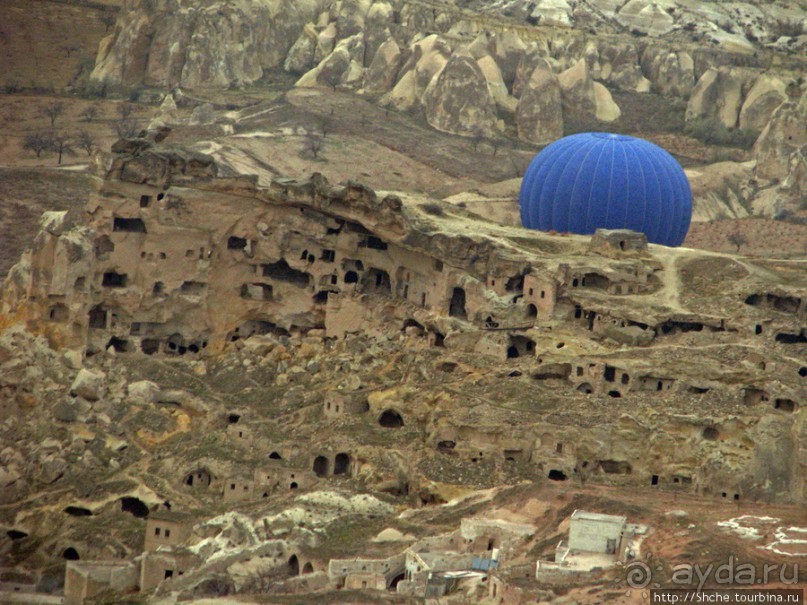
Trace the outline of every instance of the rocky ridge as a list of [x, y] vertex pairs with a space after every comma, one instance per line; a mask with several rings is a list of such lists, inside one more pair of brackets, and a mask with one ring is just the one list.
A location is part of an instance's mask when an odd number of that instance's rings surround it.
[[[770, 61], [756, 56], [761, 51], [773, 56], [798, 54], [798, 47], [782, 41], [784, 31], [806, 40], [798, 6], [779, 3], [764, 12], [749, 4], [667, 2], [663, 4], [634, 0], [625, 4], [580, 1], [574, 10], [566, 2], [535, 4], [528, 15], [517, 2], [480, 5], [472, 11], [441, 3], [357, 0], [352, 2], [252, 0], [220, 7], [214, 2], [190, 2], [179, 7], [167, 0], [125, 2], [117, 29], [102, 43], [93, 77], [113, 85], [203, 88], [223, 88], [255, 83], [267, 71], [278, 67], [301, 75], [297, 85], [342, 87], [376, 96], [402, 110], [422, 106], [429, 124], [451, 133], [472, 136], [502, 133], [504, 117], [512, 114], [539, 116], [541, 107], [530, 107], [534, 94], [522, 98], [522, 89], [537, 68], [547, 67], [577, 91], [564, 96], [564, 114], [571, 109], [606, 124], [620, 115], [608, 89], [645, 93], [652, 90], [686, 99], [692, 95], [688, 118], [717, 117], [729, 128], [740, 127], [760, 131], [778, 104], [786, 100], [784, 90], [797, 72], [782, 66], [769, 74]], [[556, 132], [561, 122], [555, 114], [535, 128], [518, 128], [520, 138], [543, 145], [546, 132]], [[471, 96], [451, 73], [463, 60], [448, 62], [454, 56], [471, 56], [477, 65], [464, 61], [476, 93]], [[715, 99], [720, 99], [718, 117], [712, 114]], [[740, 19], [744, 33], [731, 32]], [[713, 50], [703, 47], [704, 40], [713, 40]], [[215, 25], [224, 16], [227, 27]], [[450, 116], [461, 105], [468, 109]], [[535, 25], [519, 25], [523, 18]]]
[[[458, 208], [413, 194], [377, 193], [356, 183], [334, 186], [317, 175], [304, 182], [277, 180], [267, 189], [250, 177], [220, 177], [211, 157], [138, 138], [116, 144], [113, 156], [98, 158], [98, 188], [83, 213], [47, 213], [32, 251], [13, 269], [3, 287], [0, 362], [2, 525], [13, 539], [2, 547], [12, 563], [53, 581], [52, 566], [71, 548], [83, 558], [120, 559], [138, 555], [144, 516], [170, 510], [189, 512], [194, 520], [190, 541], [196, 572], [159, 591], [194, 591], [219, 574], [239, 590], [310, 590], [327, 585], [327, 552], [349, 553], [340, 529], [351, 519], [376, 532], [393, 521], [390, 505], [431, 507], [470, 490], [528, 481], [544, 485], [568, 481], [745, 501], [801, 502], [807, 497], [804, 398], [807, 291], [802, 262], [770, 263], [696, 251], [650, 246], [631, 232], [599, 233], [593, 237], [553, 235], [497, 226]], [[318, 571], [289, 581], [278, 578], [292, 554]]]

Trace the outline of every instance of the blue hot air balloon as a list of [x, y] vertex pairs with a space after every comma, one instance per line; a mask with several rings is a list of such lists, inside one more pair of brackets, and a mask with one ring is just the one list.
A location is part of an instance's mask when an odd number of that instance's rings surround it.
[[605, 133], [582, 133], [568, 136], [553, 142], [536, 155], [525, 173], [520, 192], [520, 210], [522, 223], [526, 228], [592, 235], [597, 228], [614, 229], [629, 229], [645, 233], [649, 242], [678, 247], [687, 235], [692, 213], [692, 195], [688, 180], [682, 168], [670, 154], [658, 146], [645, 140], [629, 136]]

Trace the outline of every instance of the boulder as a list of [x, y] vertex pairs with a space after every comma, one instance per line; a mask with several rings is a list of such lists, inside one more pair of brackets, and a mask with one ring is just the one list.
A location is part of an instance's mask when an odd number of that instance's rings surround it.
[[78, 396], [90, 401], [96, 401], [103, 395], [106, 376], [104, 372], [100, 370], [90, 370], [86, 368], [82, 368], [77, 374], [70, 388], [70, 394], [74, 396]]
[[595, 117], [600, 121], [607, 122], [611, 122], [618, 119], [621, 115], [621, 110], [613, 100], [611, 93], [604, 85], [598, 82], [593, 82], [594, 95], [595, 99]]
[[711, 68], [705, 71], [695, 86], [688, 102], [685, 117], [687, 122], [698, 119], [717, 119], [727, 128], [735, 128], [738, 124], [739, 114], [745, 90], [755, 75], [743, 68], [725, 67], [720, 68]]
[[402, 73], [408, 70], [411, 65], [415, 73], [415, 82], [417, 87], [418, 95], [421, 96], [437, 74], [443, 70], [452, 54], [452, 49], [446, 41], [436, 35], [430, 35], [412, 46], [410, 56], [402, 69]]
[[156, 118], [164, 124], [176, 124], [179, 120], [177, 106], [173, 97], [171, 94], [167, 94], [160, 105]]
[[363, 82], [365, 70], [356, 60], [351, 60], [347, 69], [342, 75], [340, 82], [343, 85], [353, 87], [359, 85]]
[[560, 85], [557, 78], [550, 70], [547, 64], [535, 68], [523, 91], [516, 110], [516, 121], [519, 138], [539, 145], [545, 145], [563, 136], [563, 122]]
[[381, 98], [381, 103], [385, 105], [391, 105], [397, 109], [403, 111], [410, 109], [418, 102], [419, 98], [417, 91], [415, 70], [412, 70], [403, 75], [391, 92]]
[[426, 118], [430, 125], [441, 131], [467, 136], [490, 136], [496, 131], [496, 116], [495, 101], [489, 91], [486, 80], [477, 62], [468, 54], [456, 53], [448, 62], [445, 67], [433, 80], [423, 95], [423, 102]]
[[381, 99], [382, 104], [390, 104], [401, 110], [409, 110], [421, 100], [426, 88], [431, 82], [436, 74], [444, 68], [452, 51], [447, 43], [436, 35], [431, 35], [411, 45], [408, 51], [408, 57], [399, 71], [399, 80], [390, 92]]
[[199, 105], [193, 110], [188, 122], [191, 125], [206, 125], [213, 124], [216, 120], [216, 114], [213, 105], [209, 103], [205, 103], [200, 105]]
[[317, 42], [314, 57], [314, 62], [319, 63], [334, 50], [336, 44], [337, 34], [336, 22], [331, 22], [324, 27], [317, 36]]
[[394, 21], [394, 9], [390, 3], [381, 1], [372, 2], [372, 5], [367, 12], [365, 19], [364, 35], [366, 48], [366, 56], [368, 61], [377, 54], [379, 48], [387, 42], [393, 39], [388, 25]]
[[607, 82], [621, 89], [637, 92], [649, 92], [651, 83], [644, 77], [640, 68], [637, 50], [633, 44], [622, 42], [613, 42], [609, 40], [590, 41], [585, 50], [584, 55], [592, 78]]
[[68, 350], [63, 353], [62, 358], [64, 363], [69, 369], [76, 370], [80, 369], [82, 365], [83, 361], [83, 357], [81, 352], [76, 350]]
[[547, 44], [542, 44], [534, 43], [525, 50], [518, 63], [511, 89], [514, 96], [520, 97], [526, 84], [531, 77], [535, 69], [540, 66], [551, 65], [550, 53]]
[[285, 71], [297, 74], [302, 74], [309, 70], [313, 67], [315, 54], [318, 44], [318, 36], [313, 24], [310, 23], [305, 25], [302, 32], [289, 51], [283, 65]]
[[564, 112], [594, 114], [596, 110], [596, 102], [594, 98], [593, 85], [585, 60], [581, 59], [573, 66], [559, 74], [558, 79], [562, 94], [562, 103]]
[[39, 220], [39, 226], [40, 230], [44, 231], [51, 235], [58, 236], [69, 230], [72, 226], [68, 220], [68, 211], [46, 211], [41, 216]]
[[64, 475], [67, 468], [67, 463], [63, 458], [56, 456], [50, 456], [41, 463], [37, 465], [36, 474], [36, 479], [40, 482], [46, 484], [52, 484]]
[[[364, 42], [360, 33], [339, 42], [334, 50], [315, 67], [304, 75], [296, 82], [295, 86], [302, 87], [324, 86], [335, 87], [341, 83], [359, 81], [363, 72], [360, 64], [364, 54]], [[360, 72], [356, 74], [356, 69], [351, 67], [355, 62]], [[349, 70], [353, 73], [348, 74]]]
[[78, 409], [74, 400], [62, 400], [54, 406], [52, 413], [54, 418], [59, 421], [69, 423], [76, 421], [78, 417]]
[[373, 0], [353, 0], [333, 3], [331, 7], [332, 20], [337, 24], [338, 39], [342, 39], [354, 36], [358, 34], [363, 34], [366, 21], [365, 17], [370, 9]]
[[641, 60], [641, 67], [644, 75], [658, 92], [664, 95], [688, 98], [695, 84], [694, 60], [686, 50], [674, 50], [654, 45], [648, 45], [642, 55]]
[[722, 218], [743, 218], [749, 216], [746, 186], [752, 175], [753, 163], [719, 162], [713, 164], [687, 169], [686, 173], [690, 183], [693, 199], [693, 221], [705, 222]]
[[760, 179], [785, 181], [791, 171], [791, 156], [807, 143], [807, 94], [796, 100], [791, 100], [780, 105], [773, 113], [770, 120], [757, 140], [754, 146], [753, 153], [756, 160], [755, 176]]
[[489, 93], [500, 108], [511, 113], [516, 110], [517, 100], [513, 97], [509, 95], [507, 87], [505, 84], [498, 66], [493, 58], [489, 55], [485, 55], [476, 61], [487, 83]]
[[769, 120], [774, 110], [780, 105], [787, 100], [785, 83], [780, 79], [767, 74], [761, 74], [746, 96], [739, 114], [739, 128], [761, 132]]
[[160, 394], [160, 387], [153, 382], [145, 380], [130, 383], [127, 388], [128, 399], [130, 403], [137, 405], [147, 405], [156, 402]]
[[512, 91], [518, 67], [528, 47], [515, 31], [504, 31], [506, 32], [494, 34], [491, 38], [488, 47], [491, 55], [499, 67], [502, 77], [508, 90]]
[[364, 87], [367, 92], [372, 93], [381, 93], [389, 91], [395, 82], [401, 62], [402, 55], [399, 47], [395, 40], [390, 38], [379, 47], [365, 75]]
[[489, 47], [490, 41], [492, 38], [492, 34], [487, 31], [482, 31], [477, 36], [470, 44], [465, 47], [464, 52], [471, 55], [474, 59], [478, 60], [490, 54]]
[[559, 75], [558, 80], [561, 88], [562, 102], [564, 112], [578, 113], [593, 115], [599, 120], [609, 122], [618, 118], [621, 112], [613, 100], [609, 91], [601, 84], [594, 82], [590, 76], [585, 59], [580, 59], [577, 63]]

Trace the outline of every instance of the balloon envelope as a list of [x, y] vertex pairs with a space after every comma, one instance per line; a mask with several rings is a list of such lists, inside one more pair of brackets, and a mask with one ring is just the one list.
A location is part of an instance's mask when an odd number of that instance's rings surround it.
[[689, 228], [692, 212], [692, 196], [688, 179], [678, 162], [662, 148], [645, 140], [629, 136], [605, 133], [582, 133], [568, 136], [553, 142], [536, 155], [525, 173], [520, 192], [520, 210], [522, 223], [526, 228], [592, 235], [597, 228], [614, 229], [629, 229], [645, 233], [649, 242], [676, 247], [683, 242]]

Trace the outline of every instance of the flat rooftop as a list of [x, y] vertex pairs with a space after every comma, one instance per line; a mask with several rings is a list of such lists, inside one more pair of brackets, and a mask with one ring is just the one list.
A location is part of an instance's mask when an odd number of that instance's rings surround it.
[[577, 509], [573, 513], [570, 519], [577, 520], [596, 521], [596, 522], [620, 524], [626, 524], [627, 520], [625, 516], [619, 516], [585, 511]]

